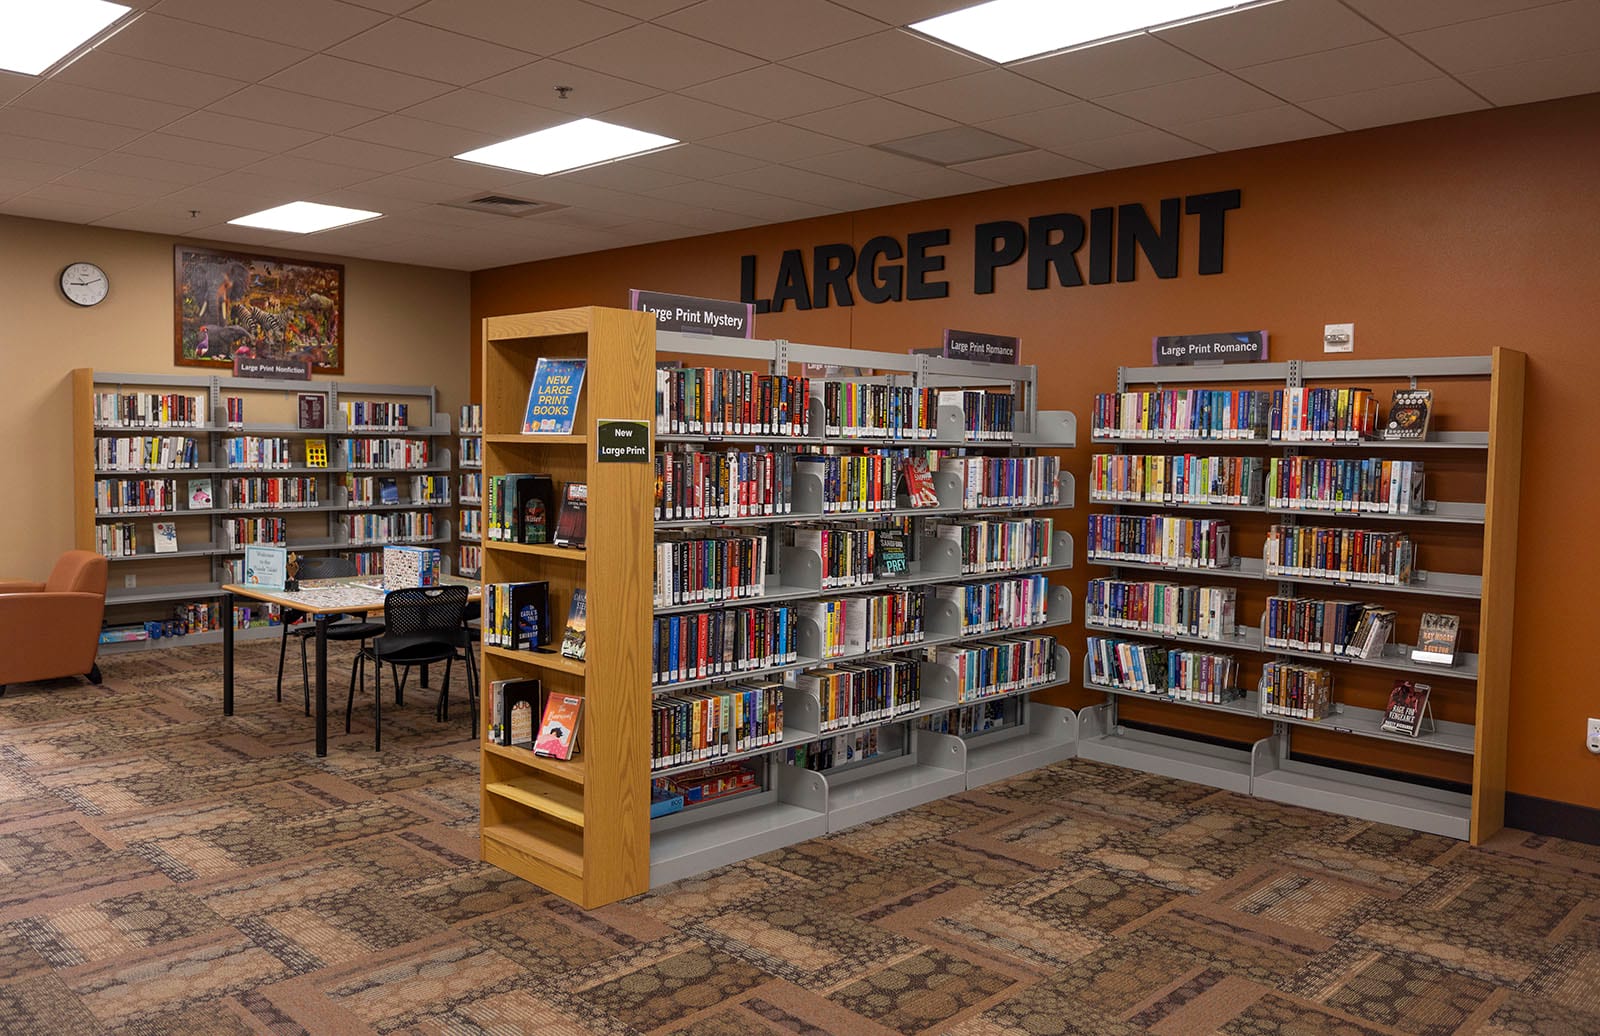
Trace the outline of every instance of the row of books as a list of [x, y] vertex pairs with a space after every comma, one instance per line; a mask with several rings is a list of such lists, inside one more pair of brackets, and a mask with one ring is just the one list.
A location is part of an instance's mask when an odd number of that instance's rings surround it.
[[1268, 598], [1263, 630], [1263, 644], [1268, 647], [1351, 656], [1366, 659], [1380, 657], [1393, 634], [1397, 612], [1364, 602], [1273, 596]]
[[878, 452], [866, 452], [838, 455], [802, 455], [794, 458], [799, 471], [807, 473], [820, 481], [823, 513], [862, 513], [895, 509], [897, 502], [897, 488], [901, 480], [898, 458]]
[[245, 401], [242, 397], [230, 396], [225, 398], [225, 418], [228, 428], [242, 426], [245, 420]]
[[343, 438], [336, 441], [350, 469], [389, 469], [426, 468], [431, 462], [431, 445], [428, 439], [390, 438]]
[[939, 407], [960, 406], [963, 412], [966, 438], [987, 441], [1011, 441], [1014, 437], [1015, 413], [1015, 394], [1009, 391], [985, 390], [940, 390], [939, 395]]
[[933, 589], [937, 599], [948, 602], [955, 607], [960, 617], [960, 634], [964, 636], [1023, 629], [1043, 625], [1047, 620], [1051, 586], [1047, 577], [1039, 574], [994, 581], [938, 586]]
[[191, 437], [175, 436], [156, 436], [120, 437], [100, 437], [95, 440], [95, 462], [97, 470], [112, 471], [140, 471], [191, 468], [199, 466], [198, 440]]
[[486, 481], [485, 516], [483, 533], [489, 541], [531, 544], [551, 543], [556, 546], [579, 548], [586, 543], [588, 487], [586, 483], [568, 482], [562, 487], [558, 506], [554, 479], [548, 474], [526, 473], [510, 473], [491, 477]]
[[208, 423], [204, 396], [172, 393], [133, 393], [99, 392], [94, 394], [92, 408], [94, 425], [98, 428], [182, 427], [205, 427]]
[[781, 744], [784, 727], [784, 684], [769, 680], [656, 697], [652, 703], [651, 752], [652, 770], [710, 760]]
[[1059, 457], [992, 457], [971, 455], [943, 457], [938, 470], [955, 474], [961, 487], [963, 507], [1022, 507], [1053, 506], [1061, 502], [1059, 482], [1061, 470]]
[[464, 472], [459, 475], [459, 498], [461, 504], [481, 504], [483, 496], [483, 474], [479, 472]]
[[1091, 579], [1087, 588], [1085, 609], [1088, 623], [1171, 635], [1220, 640], [1231, 638], [1236, 634], [1237, 590], [1231, 586], [1192, 586], [1153, 581], [1133, 581], [1108, 578]]
[[357, 401], [341, 402], [341, 408], [344, 415], [346, 427], [350, 430], [374, 431], [405, 430], [409, 425], [409, 404], [379, 401]]
[[585, 699], [581, 696], [545, 692], [539, 679], [495, 680], [490, 686], [486, 704], [489, 711], [487, 739], [493, 744], [526, 748], [536, 755], [568, 761], [579, 753], [581, 726]]
[[287, 468], [295, 466], [293, 440], [284, 437], [238, 436], [225, 438], [223, 442], [225, 460], [228, 466], [234, 468]]
[[655, 519], [660, 520], [743, 517], [791, 513], [795, 454], [785, 450], [721, 451], [709, 452], [688, 446], [660, 452], [655, 458]]
[[482, 523], [482, 511], [477, 508], [471, 508], [458, 511], [459, 521], [459, 536], [482, 539], [483, 528]]
[[1274, 411], [1274, 393], [1269, 390], [1228, 390], [1195, 388], [1096, 394], [1093, 418], [1093, 437], [1114, 439], [1268, 439]]
[[353, 544], [364, 544], [394, 542], [421, 542], [434, 539], [438, 535], [436, 519], [431, 511], [402, 511], [391, 513], [346, 514], [341, 516], [342, 525], [349, 542]]
[[798, 610], [781, 604], [772, 607], [744, 606], [705, 612], [656, 617], [652, 629], [653, 683], [658, 686], [754, 671], [798, 661]]
[[1000, 694], [1005, 694], [1053, 682], [1056, 678], [1056, 640], [1053, 636], [1040, 635], [1003, 638], [977, 645], [934, 648], [933, 660], [951, 671], [955, 678], [958, 701], [963, 703]]
[[1264, 549], [1265, 575], [1301, 578], [1323, 578], [1341, 581], [1404, 585], [1410, 583], [1413, 573], [1414, 543], [1406, 533], [1333, 528], [1274, 525], [1269, 529]]
[[223, 481], [224, 494], [222, 503], [229, 508], [253, 508], [270, 509], [319, 507], [319, 479], [312, 477], [281, 477], [230, 478]]
[[479, 435], [483, 432], [482, 417], [482, 404], [463, 404], [460, 408], [458, 427], [459, 433], [463, 435]]
[[921, 664], [913, 658], [888, 658], [849, 664], [840, 664], [806, 670], [793, 678], [793, 685], [798, 690], [815, 696], [818, 702], [819, 732], [829, 732], [859, 725], [882, 723], [921, 708]]
[[425, 504], [446, 504], [450, 502], [448, 477], [436, 475], [417, 475], [410, 478], [408, 500], [402, 501], [399, 482], [396, 478], [388, 476], [345, 475], [343, 482], [349, 504], [370, 506], [393, 505], [408, 502], [414, 505]]
[[938, 427], [939, 393], [937, 389], [848, 381], [827, 381], [822, 383], [825, 435], [837, 437], [885, 437], [893, 439], [923, 439], [936, 437]]
[[656, 370], [656, 429], [657, 433], [710, 434], [749, 434], [802, 436], [810, 434], [809, 414], [812, 386], [809, 378], [759, 374], [742, 370], [688, 367]]
[[936, 523], [933, 531], [934, 539], [952, 544], [956, 548], [961, 574], [987, 574], [1049, 566], [1052, 562], [1054, 523], [1050, 518], [1020, 518]]
[[133, 522], [97, 523], [95, 527], [96, 552], [105, 557], [135, 556], [138, 552], [136, 526]]
[[654, 602], [658, 607], [746, 599], [764, 596], [769, 549], [767, 536], [731, 536], [660, 541], [655, 544]]
[[784, 750], [783, 758], [786, 764], [797, 768], [820, 772], [877, 758], [882, 754], [878, 727], [866, 727], [813, 741]]
[[1263, 503], [1267, 466], [1265, 458], [1232, 456], [1095, 454], [1091, 462], [1091, 500], [1099, 502], [1139, 502], [1194, 505], [1259, 505]]
[[458, 575], [470, 578], [476, 578], [481, 574], [482, 560], [482, 547], [470, 545], [460, 545], [458, 549], [457, 566]]
[[1225, 568], [1231, 566], [1231, 526], [1226, 520], [1160, 515], [1147, 516], [1094, 514], [1088, 518], [1087, 558], [1101, 561], [1126, 561], [1165, 566], [1195, 568]]
[[789, 532], [791, 543], [797, 548], [809, 551], [819, 559], [820, 589], [846, 589], [868, 585], [876, 580], [880, 530], [822, 526], [793, 527]]
[[176, 479], [107, 479], [94, 482], [95, 511], [96, 515], [112, 515], [128, 513], [152, 513], [169, 512], [178, 509], [180, 501]]
[[1300, 456], [1271, 458], [1266, 484], [1266, 496], [1270, 505], [1278, 508], [1404, 514], [1417, 514], [1426, 512], [1423, 461], [1387, 461], [1381, 458], [1341, 459]]
[[[542, 651], [555, 642], [554, 620], [552, 616], [550, 588], [547, 580], [483, 584], [481, 635], [483, 645], [519, 651]], [[569, 599], [567, 616], [560, 640], [560, 654], [567, 658], [582, 660], [586, 658], [587, 596], [586, 588], [573, 588]]]
[[943, 710], [920, 718], [915, 722], [918, 728], [942, 734], [961, 736], [988, 732], [1013, 725], [1009, 715], [1014, 703], [1008, 699], [984, 702], [953, 709]]
[[1259, 688], [1261, 712], [1266, 715], [1282, 715], [1303, 719], [1318, 720], [1328, 716], [1332, 702], [1333, 676], [1328, 669], [1293, 663], [1275, 661], [1264, 664]]
[[246, 545], [254, 544], [284, 546], [287, 541], [287, 522], [281, 518], [226, 518], [221, 522], [223, 539], [229, 549], [239, 549]]
[[481, 438], [470, 436], [459, 438], [460, 462], [463, 467], [481, 468], [484, 460], [483, 443]]
[[926, 596], [922, 590], [900, 590], [797, 605], [801, 615], [810, 620], [819, 633], [822, 658], [833, 658], [919, 643], [925, 638]]
[[1178, 700], [1217, 704], [1239, 699], [1239, 663], [1232, 656], [1105, 637], [1090, 637], [1086, 640], [1090, 682], [1137, 692], [1174, 698]]

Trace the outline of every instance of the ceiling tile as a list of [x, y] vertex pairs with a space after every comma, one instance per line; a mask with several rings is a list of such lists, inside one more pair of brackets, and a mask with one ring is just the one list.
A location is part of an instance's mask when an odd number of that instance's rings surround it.
[[393, 218], [422, 206], [426, 202], [400, 198], [392, 195], [384, 195], [366, 190], [364, 185], [357, 185], [318, 193], [307, 199], [327, 204], [384, 212], [385, 220], [361, 224], [375, 239], [387, 236], [391, 239], [411, 236], [415, 231], [403, 228], [403, 222]]
[[877, 95], [882, 95], [983, 70], [987, 66], [981, 61], [934, 44], [909, 32], [890, 30], [789, 59], [786, 63], [809, 73]]
[[1559, 56], [1532, 62], [1467, 74], [1460, 77], [1466, 85], [1498, 105], [1513, 105], [1600, 91], [1600, 50]]
[[51, 181], [56, 177], [72, 171], [73, 166], [9, 158], [0, 155], [0, 178], [26, 182], [35, 187]]
[[129, 206], [116, 202], [104, 202], [93, 204], [79, 204], [38, 197], [30, 192], [15, 196], [0, 204], [0, 213], [23, 217], [73, 223], [87, 224], [113, 215]]
[[335, 133], [384, 115], [383, 111], [343, 103], [323, 97], [286, 90], [272, 86], [255, 84], [210, 105], [207, 110], [231, 116], [240, 116], [271, 124], [287, 126], [322, 133]]
[[1022, 184], [1081, 175], [1096, 171], [1096, 166], [1044, 150], [1034, 150], [962, 164], [953, 168], [983, 178], [1008, 184]]
[[1600, 4], [1590, 0], [1570, 1], [1409, 34], [1402, 41], [1452, 74], [1459, 75], [1596, 49], [1600, 36]]
[[269, 11], [253, 0], [163, 0], [152, 9], [157, 14], [316, 51], [346, 39], [383, 21], [383, 16], [368, 9], [332, 0], [272, 0]]
[[1137, 132], [1074, 145], [1065, 149], [1067, 155], [1103, 169], [1111, 169], [1169, 161], [1209, 153], [1205, 147], [1157, 129], [1145, 129]]
[[221, 206], [214, 207], [225, 221], [260, 210], [303, 198], [307, 192], [306, 185], [292, 181], [243, 170], [224, 172], [200, 185], [198, 189], [226, 199]]
[[238, 168], [268, 157], [268, 151], [247, 147], [238, 147], [212, 142], [200, 142], [191, 138], [165, 133], [152, 133], [141, 137], [123, 146], [121, 152], [219, 170]]
[[763, 123], [758, 125], [731, 133], [709, 138], [704, 141], [707, 146], [777, 163], [783, 163], [799, 158], [843, 149], [850, 146], [848, 142], [839, 139], [781, 123]]
[[862, 144], [874, 144], [911, 135], [951, 128], [958, 124], [946, 118], [917, 110], [884, 98], [872, 97], [854, 103], [794, 118], [788, 121], [800, 126]]
[[102, 48], [98, 48], [54, 75], [53, 80], [143, 98], [192, 107], [203, 107], [245, 86], [240, 80], [203, 73], [190, 68], [177, 67], [113, 53]]
[[1430, 118], [1490, 107], [1483, 99], [1453, 79], [1442, 77], [1420, 82], [1389, 86], [1304, 102], [1302, 107], [1347, 130], [1353, 130]]
[[761, 63], [759, 59], [652, 24], [640, 24], [610, 36], [564, 52], [560, 55], [564, 61], [668, 90], [675, 90], [751, 68]]
[[859, 91], [809, 75], [783, 65], [769, 64], [688, 88], [683, 93], [693, 97], [771, 119], [783, 119], [856, 101], [866, 96]]
[[641, 19], [652, 19], [692, 5], [696, 0], [592, 0], [599, 6]]
[[848, 150], [814, 156], [792, 162], [796, 167], [919, 198], [933, 198], [977, 191], [993, 187], [994, 183], [964, 172], [867, 147], [853, 147]]
[[1549, 4], [1552, 0], [1345, 0], [1346, 4], [1376, 23], [1387, 32], [1397, 35]]
[[538, 0], [537, 4], [522, 0], [481, 0], [466, 4], [458, 0], [431, 0], [406, 13], [406, 18], [535, 54], [550, 55], [622, 30], [636, 23], [633, 18], [580, 0]]
[[310, 94], [337, 98], [343, 102], [386, 111], [395, 111], [449, 91], [452, 87], [437, 82], [323, 54], [318, 54], [266, 80], [266, 84]]
[[1064, 106], [978, 123], [979, 128], [1044, 149], [1056, 148], [1071, 142], [1098, 139], [1137, 131], [1145, 127], [1139, 122], [1090, 102], [1076, 102]]
[[190, 108], [131, 96], [121, 92], [105, 91], [52, 80], [44, 80], [13, 103], [16, 107], [93, 120], [139, 129], [156, 129], [188, 113]]
[[363, 182], [356, 187], [363, 193], [381, 197], [394, 197], [410, 201], [434, 203], [452, 200], [464, 193], [458, 187], [433, 181], [417, 179], [398, 174], [392, 174]]
[[308, 56], [310, 51], [265, 40], [240, 36], [231, 32], [155, 14], [146, 14], [99, 46], [109, 52], [232, 78], [255, 81], [279, 71]]
[[1236, 75], [1285, 100], [1296, 102], [1346, 93], [1353, 88], [1370, 88], [1435, 78], [1441, 71], [1396, 40], [1386, 39], [1295, 57], [1237, 70]]
[[614, 190], [636, 193], [647, 193], [657, 189], [687, 182], [685, 177], [662, 169], [640, 165], [636, 160], [622, 159], [562, 174], [563, 178], [577, 182]]
[[126, 176], [166, 182], [174, 186], [198, 183], [215, 175], [217, 170], [190, 162], [177, 161], [119, 152], [112, 152], [83, 165], [80, 171], [118, 176]]
[[140, 130], [100, 122], [32, 111], [13, 106], [0, 109], [0, 133], [72, 144], [99, 149], [111, 149], [119, 147], [140, 136]]
[[1194, 78], [1214, 72], [1214, 67], [1151, 35], [1140, 34], [1126, 39], [1009, 66], [1017, 73], [1047, 84], [1077, 97], [1091, 99], [1160, 84]]
[[0, 104], [4, 104], [35, 85], [38, 81], [36, 77], [0, 71]]
[[384, 173], [398, 172], [435, 160], [434, 156], [411, 150], [387, 146], [340, 136], [328, 136], [292, 150], [287, 154]]
[[974, 0], [834, 0], [840, 5], [871, 16], [891, 25], [901, 26], [974, 5]]
[[686, 204], [751, 216], [784, 219], [798, 219], [828, 214], [829, 210], [809, 203], [783, 198], [727, 184], [701, 181], [693, 181], [649, 192], [653, 195]]
[[660, 23], [690, 36], [774, 61], [881, 31], [884, 23], [824, 0], [706, 0], [659, 19]]
[[78, 169], [57, 178], [52, 183], [61, 186], [88, 190], [114, 195], [125, 195], [141, 199], [158, 198], [171, 194], [182, 186], [166, 181], [152, 180], [124, 175]]
[[961, 122], [973, 123], [1062, 105], [1075, 99], [1039, 82], [1003, 69], [996, 68], [892, 94], [890, 99]]
[[1161, 31], [1153, 34], [1195, 56], [1223, 68], [1236, 68], [1381, 38], [1383, 32], [1336, 0], [1284, 0], [1274, 3], [1207, 18]]
[[526, 174], [516, 171], [497, 168], [446, 157], [405, 169], [406, 176], [417, 179], [429, 180], [454, 186], [463, 192], [475, 192], [498, 188], [503, 184], [525, 178]]
[[1181, 132], [1184, 137], [1219, 151], [1249, 148], [1338, 132], [1337, 127], [1292, 105], [1281, 106], [1239, 113], [1193, 122], [1182, 127]]
[[208, 111], [197, 111], [167, 126], [164, 132], [198, 140], [251, 148], [272, 152], [280, 152], [308, 143], [320, 136], [316, 132], [260, 122], [255, 120]]
[[507, 139], [572, 120], [572, 116], [551, 109], [537, 107], [497, 95], [470, 89], [461, 89], [426, 101], [404, 110], [404, 116], [487, 133], [498, 139]]
[[1103, 98], [1099, 102], [1108, 108], [1151, 125], [1171, 129], [1202, 119], [1272, 107], [1279, 103], [1276, 98], [1229, 74], [1215, 73], [1211, 75], [1177, 83], [1165, 84]]
[[420, 4], [424, 0], [350, 0], [353, 4], [394, 15], [402, 14]]
[[403, 115], [390, 115], [347, 130], [342, 136], [424, 153], [436, 158], [447, 157], [498, 142], [499, 138], [493, 135], [413, 118]]
[[180, 236], [190, 232], [185, 218], [164, 209], [151, 211], [144, 206], [137, 206], [95, 221], [93, 225], [115, 229], [175, 236]]
[[[474, 84], [473, 89], [527, 103], [551, 107], [575, 118], [595, 115], [608, 110], [654, 96], [660, 91], [642, 84], [548, 58]], [[568, 96], [563, 100], [556, 91], [557, 86], [571, 87]]]
[[77, 167], [94, 160], [102, 154], [101, 147], [57, 141], [49, 141], [0, 133], [0, 157], [66, 167]]
[[535, 217], [540, 224], [552, 224], [587, 229], [611, 229], [633, 222], [633, 218], [625, 215], [582, 209], [562, 208]]
[[660, 134], [684, 141], [693, 141], [755, 125], [761, 122], [758, 117], [676, 94], [661, 94], [649, 99], [604, 113], [605, 120], [632, 128]]
[[302, 184], [314, 189], [325, 190], [348, 186], [370, 178], [368, 171], [347, 166], [315, 161], [310, 159], [285, 155], [276, 155], [244, 168], [243, 172], [257, 174]]
[[772, 165], [719, 177], [719, 181], [761, 192], [813, 203], [837, 211], [851, 211], [864, 208], [894, 204], [913, 200], [911, 196], [884, 190], [782, 165]]
[[428, 79], [463, 86], [528, 63], [531, 59], [528, 53], [403, 19], [392, 19], [329, 49], [326, 53], [393, 71], [415, 74]]
[[660, 169], [695, 180], [708, 179], [734, 172], [755, 168], [765, 164], [761, 160], [714, 149], [698, 144], [686, 144], [681, 146], [642, 156], [632, 161], [640, 165]]

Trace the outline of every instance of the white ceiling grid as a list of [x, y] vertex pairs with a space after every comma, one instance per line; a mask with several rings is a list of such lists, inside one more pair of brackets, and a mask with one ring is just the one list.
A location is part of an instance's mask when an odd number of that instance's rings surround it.
[[[905, 24], [970, 5], [970, 0], [219, 0], [121, 0], [141, 9], [137, 21], [48, 80], [0, 73], [0, 213], [469, 270], [942, 196], [1600, 90], [1600, 0], [1291, 0], [1002, 68], [905, 31]], [[537, 177], [459, 162], [450, 155], [587, 115], [684, 140], [676, 149], [561, 175]], [[226, 220], [296, 199], [379, 210], [384, 219], [307, 237], [228, 226]], [[488, 191], [561, 206], [523, 219], [483, 214], [452, 206]], [[990, 140], [1004, 138], [980, 156], [947, 167], [904, 152]]]

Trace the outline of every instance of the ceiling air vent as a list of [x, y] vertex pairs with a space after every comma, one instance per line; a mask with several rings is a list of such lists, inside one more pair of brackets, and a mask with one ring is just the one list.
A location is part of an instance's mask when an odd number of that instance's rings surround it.
[[488, 194], [446, 204], [458, 208], [489, 214], [518, 218], [555, 211], [566, 207], [560, 204], [523, 199], [502, 195]]

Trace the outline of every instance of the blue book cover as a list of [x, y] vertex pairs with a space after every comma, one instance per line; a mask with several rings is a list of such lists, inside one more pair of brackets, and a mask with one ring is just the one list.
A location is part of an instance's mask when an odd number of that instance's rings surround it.
[[567, 359], [563, 360], [539, 358], [531, 384], [522, 432], [526, 434], [545, 434], [568, 435], [573, 433], [577, 405], [586, 368], [586, 359]]

